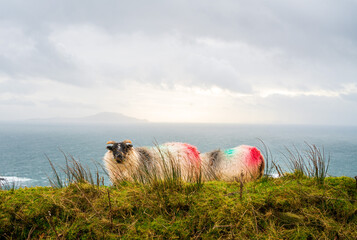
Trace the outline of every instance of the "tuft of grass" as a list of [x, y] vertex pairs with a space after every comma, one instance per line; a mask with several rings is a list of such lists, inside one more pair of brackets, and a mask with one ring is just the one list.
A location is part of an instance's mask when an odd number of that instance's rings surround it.
[[319, 149], [316, 145], [312, 145], [306, 144], [308, 145], [308, 149], [306, 153], [309, 161], [309, 165], [308, 169], [309, 175], [315, 178], [318, 184], [322, 185], [324, 182], [324, 180], [327, 176], [329, 166], [330, 162], [330, 155], [326, 156], [324, 149], [325, 148]]
[[283, 176], [283, 171], [279, 165], [274, 158], [272, 153], [270, 149], [265, 143], [262, 139], [258, 139], [261, 144], [261, 152], [264, 158], [265, 163], [264, 176], [265, 177], [271, 177], [274, 171], [274, 169], [279, 176], [279, 177]]
[[288, 168], [298, 177], [303, 177], [305, 176], [314, 178], [319, 185], [323, 185], [324, 181], [328, 174], [328, 170], [330, 162], [330, 155], [327, 156], [325, 153], [324, 148], [320, 149], [315, 145], [306, 143], [307, 149], [302, 153], [294, 146], [293, 150], [286, 148], [288, 154], [284, 155], [287, 160], [288, 164]]
[[0, 190], [4, 190], [11, 191], [16, 189], [20, 186], [19, 185], [18, 183], [14, 181], [15, 182], [10, 182], [8, 181], [4, 178], [0, 178]]
[[291, 172], [295, 173], [296, 176], [307, 176], [308, 172], [307, 173], [308, 167], [308, 163], [305, 159], [301, 153], [296, 147], [297, 146], [293, 146], [293, 150], [286, 147], [285, 148], [287, 155], [284, 154], [288, 164], [288, 170], [289, 168]]
[[[328, 170], [330, 162], [330, 155], [326, 155], [323, 147], [320, 148], [313, 144], [305, 143], [307, 147], [305, 150], [299, 150], [295, 145], [291, 148], [285, 147], [286, 153], [282, 152], [285, 159], [285, 164], [289, 173], [294, 173], [294, 176], [299, 178], [304, 177], [310, 177], [314, 178], [319, 185], [323, 185], [324, 180], [328, 175]], [[279, 177], [281, 177], [287, 174], [273, 156], [269, 148], [261, 139], [257, 139], [261, 142], [262, 148], [262, 153], [264, 157], [265, 161], [265, 170], [264, 175], [267, 177], [271, 176], [272, 172], [274, 171], [278, 173]]]
[[[50, 185], [55, 188], [62, 188], [67, 186], [73, 183], [89, 183], [97, 186], [104, 185], [104, 177], [100, 175], [98, 167], [99, 164], [95, 164], [96, 169], [94, 175], [91, 170], [88, 166], [83, 165], [80, 161], [75, 159], [72, 155], [64, 153], [65, 152], [61, 151], [65, 159], [65, 167], [60, 167], [62, 174], [59, 173], [48, 156], [46, 155], [47, 160], [48, 160], [50, 165], [53, 172], [53, 178], [48, 177]], [[64, 180], [63, 173], [65, 178]]]

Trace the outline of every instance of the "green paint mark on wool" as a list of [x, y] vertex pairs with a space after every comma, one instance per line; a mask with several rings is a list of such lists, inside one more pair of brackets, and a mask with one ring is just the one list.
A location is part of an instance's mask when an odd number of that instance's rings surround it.
[[235, 149], [231, 148], [233, 149], [228, 149], [224, 150], [224, 154], [227, 156], [231, 156], [235, 154], [236, 150], [237, 149]]

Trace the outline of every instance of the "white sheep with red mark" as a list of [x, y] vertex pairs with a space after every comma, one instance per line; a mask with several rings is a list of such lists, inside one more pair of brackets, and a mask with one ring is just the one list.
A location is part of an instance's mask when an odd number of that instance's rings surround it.
[[132, 181], [141, 177], [143, 173], [148, 173], [162, 179], [166, 167], [176, 167], [180, 172], [182, 177], [187, 179], [191, 172], [197, 173], [201, 164], [201, 160], [197, 148], [189, 144], [176, 142], [161, 144], [163, 145], [152, 147], [133, 147], [131, 140], [126, 140], [122, 142], [109, 141], [107, 144], [113, 144], [107, 147], [108, 150], [104, 156], [104, 162], [110, 178], [113, 183], [122, 180]]

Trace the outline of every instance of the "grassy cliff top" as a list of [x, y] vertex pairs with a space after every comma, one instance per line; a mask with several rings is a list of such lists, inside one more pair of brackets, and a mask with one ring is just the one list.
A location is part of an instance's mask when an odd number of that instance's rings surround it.
[[296, 174], [289, 174], [277, 179], [264, 177], [258, 181], [245, 184], [214, 181], [203, 183], [183, 183], [167, 184], [163, 182], [147, 185], [143, 184], [123, 183], [114, 187], [98, 186], [86, 183], [73, 183], [64, 188], [38, 187], [7, 190], [0, 191], [0, 239], [41, 239], [45, 238], [72, 239], [84, 238], [89, 239], [115, 239], [120, 237], [126, 239], [164, 238], [193, 239], [342, 239], [357, 239], [357, 192], [355, 179], [344, 177], [327, 177], [322, 184], [310, 178]]

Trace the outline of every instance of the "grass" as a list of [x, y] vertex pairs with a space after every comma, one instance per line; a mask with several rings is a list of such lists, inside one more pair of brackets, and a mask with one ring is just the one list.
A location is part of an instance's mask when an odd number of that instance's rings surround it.
[[[119, 239], [145, 239], [149, 238], [168, 239], [357, 239], [357, 184], [355, 179], [347, 177], [327, 177], [328, 161], [322, 151], [309, 145], [305, 154], [291, 156], [289, 161], [301, 161], [297, 163], [291, 163], [291, 173], [281, 172], [282, 178], [272, 178], [268, 175], [257, 181], [248, 183], [212, 181], [203, 182], [201, 178], [192, 178], [188, 183], [172, 157], [164, 163], [165, 175], [143, 169], [133, 182], [121, 181], [112, 186], [105, 186], [101, 183], [98, 168], [94, 174], [71, 157], [66, 157], [66, 165], [59, 173], [53, 165], [54, 174], [53, 187], [40, 187], [13, 189], [9, 191], [0, 191], [0, 239]], [[280, 168], [271, 156], [267, 161], [272, 171]]]
[[33, 239], [48, 238], [69, 239], [88, 238], [86, 239], [111, 238], [141, 239], [152, 238], [194, 238], [215, 239], [219, 238], [262, 239], [332, 239], [336, 237], [344, 239], [354, 239], [357, 235], [357, 193], [354, 179], [346, 177], [326, 177], [324, 188], [320, 188], [312, 178], [298, 178], [293, 174], [287, 174], [283, 177], [276, 179], [262, 179], [256, 182], [246, 184], [240, 198], [240, 184], [215, 181], [205, 183], [199, 190], [192, 188], [193, 183], [185, 183], [179, 188], [157, 188], [153, 185], [147, 185], [126, 182], [115, 187], [97, 186], [87, 183], [73, 183], [63, 188], [42, 187], [26, 188], [0, 192], [0, 239]]
[[321, 186], [322, 186], [327, 175], [330, 162], [330, 155], [326, 156], [323, 148], [321, 149], [315, 145], [306, 143], [307, 148], [301, 153], [295, 146], [293, 150], [286, 148], [288, 155], [285, 155], [289, 166], [290, 171], [295, 173], [301, 176], [307, 176], [315, 179], [316, 182]]
[[18, 183], [14, 181], [15, 182], [9, 182], [5, 179], [0, 179], [0, 190], [13, 190], [17, 188], [18, 188]]
[[[65, 152], [61, 151], [65, 159], [65, 167], [60, 167], [61, 173], [59, 173], [54, 165], [50, 159], [46, 156], [47, 160], [48, 160], [53, 172], [53, 176], [48, 178], [50, 185], [55, 188], [62, 188], [69, 185], [73, 183], [79, 183], [84, 182], [92, 184], [97, 186], [104, 185], [104, 177], [100, 173], [98, 167], [99, 166], [105, 171], [100, 165], [95, 163], [96, 170], [94, 174], [92, 172], [89, 167], [84, 165], [79, 161], [75, 159], [72, 155], [64, 153]], [[64, 176], [66, 178], [63, 178], [63, 174]]]

